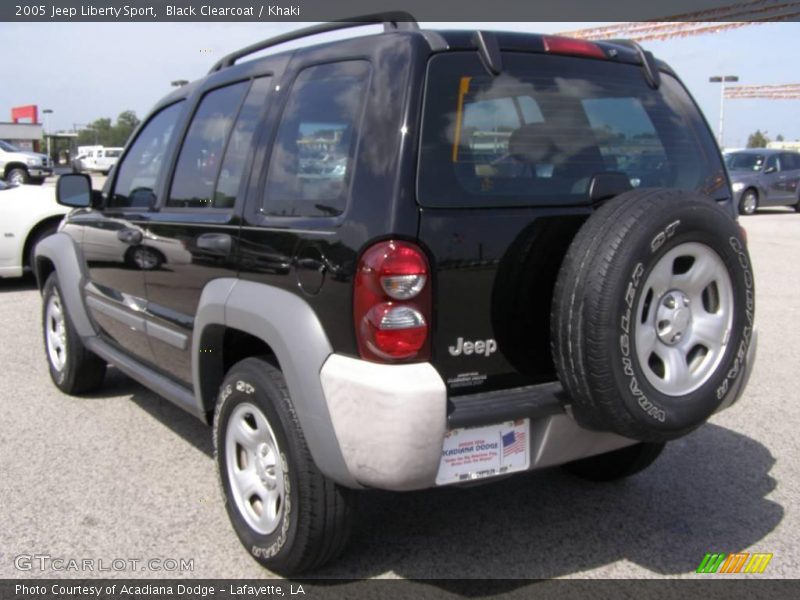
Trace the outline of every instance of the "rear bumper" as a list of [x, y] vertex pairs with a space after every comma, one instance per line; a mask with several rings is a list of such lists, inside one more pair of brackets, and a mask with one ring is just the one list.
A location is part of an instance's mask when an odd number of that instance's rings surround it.
[[[364, 487], [401, 491], [427, 488], [435, 486], [446, 432], [456, 428], [488, 425], [523, 418], [530, 418], [530, 470], [552, 466], [607, 452], [637, 443], [632, 439], [608, 432], [590, 431], [579, 426], [563, 409], [564, 401], [561, 385], [555, 382], [495, 392], [448, 398], [445, 384], [435, 369], [428, 363], [401, 365], [382, 365], [334, 354], [327, 359], [320, 373], [322, 386], [335, 434], [348, 470], [354, 480]], [[745, 372], [728, 391], [718, 411], [728, 408], [741, 397], [751, 374], [756, 355], [757, 335], [755, 331], [741, 367]]]
[[336, 436], [349, 472], [358, 483], [367, 487], [392, 490], [422, 489], [434, 485], [447, 426], [447, 396], [445, 384], [434, 368], [428, 363], [401, 365], [382, 365], [334, 354], [327, 359], [321, 371], [321, 383]]
[[498, 423], [506, 420], [527, 417], [531, 422], [530, 470], [546, 467], [631, 445], [634, 441], [612, 433], [588, 431], [582, 428], [561, 409], [561, 385], [550, 383], [494, 393], [448, 399], [446, 385], [431, 364], [383, 365], [332, 354], [321, 369], [321, 383], [337, 439], [349, 472], [358, 483], [365, 487], [399, 491], [429, 488], [435, 485], [446, 432], [452, 428]]

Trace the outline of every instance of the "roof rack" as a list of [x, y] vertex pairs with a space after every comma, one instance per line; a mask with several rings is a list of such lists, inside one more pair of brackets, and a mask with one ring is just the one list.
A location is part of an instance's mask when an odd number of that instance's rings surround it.
[[410, 13], [402, 11], [389, 11], [323, 23], [294, 31], [261, 41], [226, 55], [215, 64], [208, 73], [212, 73], [234, 65], [241, 58], [274, 46], [306, 37], [344, 29], [382, 23], [385, 31], [408, 30], [418, 30], [419, 26], [416, 20]]

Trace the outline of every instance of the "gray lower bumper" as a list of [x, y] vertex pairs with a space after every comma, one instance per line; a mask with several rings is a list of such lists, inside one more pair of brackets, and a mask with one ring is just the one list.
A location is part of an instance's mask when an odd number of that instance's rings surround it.
[[52, 175], [53, 173], [52, 168], [36, 167], [28, 167], [28, 172], [30, 177], [37, 178], [44, 178]]

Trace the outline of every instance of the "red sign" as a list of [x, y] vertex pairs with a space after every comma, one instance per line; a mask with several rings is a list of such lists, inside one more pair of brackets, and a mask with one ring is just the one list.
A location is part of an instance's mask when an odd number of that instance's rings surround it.
[[11, 118], [14, 123], [18, 123], [24, 119], [30, 119], [30, 122], [35, 124], [38, 123], [38, 105], [28, 105], [26, 106], [13, 107], [11, 110]]

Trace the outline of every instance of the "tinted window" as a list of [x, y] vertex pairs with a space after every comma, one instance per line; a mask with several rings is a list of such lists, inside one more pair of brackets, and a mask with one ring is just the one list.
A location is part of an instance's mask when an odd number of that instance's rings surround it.
[[582, 101], [583, 108], [589, 120], [594, 137], [603, 159], [603, 165], [606, 170], [620, 171], [628, 174], [634, 187], [642, 185], [651, 186], [667, 176], [669, 168], [669, 161], [652, 121], [638, 98], [609, 98], [587, 99]]
[[299, 74], [293, 86], [280, 124], [270, 161], [262, 213], [277, 216], [330, 216], [340, 214], [345, 207], [345, 194], [351, 175], [361, 113], [366, 90], [369, 70], [368, 62], [354, 61], [310, 67]]
[[251, 148], [252, 140], [258, 121], [263, 112], [271, 81], [271, 77], [263, 77], [254, 81], [241, 109], [226, 149], [214, 196], [213, 204], [214, 208], [228, 208], [234, 205], [239, 186], [246, 162]]
[[211, 206], [212, 192], [219, 168], [225, 143], [229, 135], [243, 96], [248, 86], [247, 81], [210, 91], [202, 100], [194, 116], [181, 149], [167, 203], [170, 207], [195, 208], [207, 208]]
[[800, 169], [800, 156], [790, 153], [781, 154], [781, 170], [787, 171], [788, 170], [795, 170]]
[[176, 125], [183, 103], [181, 102], [169, 106], [155, 115], [143, 128], [118, 168], [115, 188], [109, 202], [110, 207], [150, 207], [155, 199], [154, 188], [164, 163], [163, 158]]
[[752, 153], [747, 153], [742, 152], [738, 153], [730, 153], [725, 156], [725, 161], [729, 170], [736, 171], [760, 171], [764, 165], [765, 159], [764, 155]]
[[767, 157], [765, 165], [765, 170], [773, 169], [777, 170], [778, 164], [777, 155], [771, 155]]
[[724, 186], [721, 163], [704, 149], [714, 147], [708, 131], [695, 125], [701, 119], [683, 87], [667, 75], [658, 91], [648, 86], [639, 67], [608, 62], [554, 56], [503, 54], [504, 73], [494, 78], [487, 75], [476, 54], [454, 53], [434, 57], [430, 63], [424, 112], [419, 174], [419, 201], [426, 206], [471, 206], [577, 203], [587, 200], [589, 184], [594, 175], [610, 172], [624, 172], [633, 187], [673, 187], [710, 193]]

